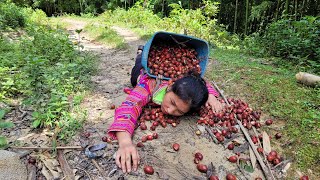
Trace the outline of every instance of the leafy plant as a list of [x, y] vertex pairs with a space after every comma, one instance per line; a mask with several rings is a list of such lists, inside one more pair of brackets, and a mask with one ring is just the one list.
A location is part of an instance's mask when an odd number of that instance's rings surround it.
[[260, 46], [270, 55], [280, 57], [281, 57], [287, 60], [284, 63], [290, 62], [289, 63], [297, 65], [301, 65], [305, 67], [310, 71], [316, 73], [320, 73], [320, 18], [308, 16], [298, 21], [288, 19], [284, 19], [271, 23], [266, 30], [266, 31], [258, 40], [264, 46]]
[[20, 27], [24, 27], [25, 25], [25, 18], [22, 12], [21, 13], [22, 9], [14, 4], [15, 3], [6, 3], [0, 2], [0, 29], [14, 28], [13, 29]]
[[[13, 127], [15, 125], [11, 122], [5, 121], [3, 121], [3, 119], [5, 115], [5, 110], [1, 109], [0, 110], [0, 129], [9, 128]], [[7, 142], [5, 137], [4, 136], [0, 136], [0, 148], [1, 148], [7, 145]]]
[[[17, 37], [18, 41], [10, 41], [4, 36], [0, 36], [0, 101], [9, 101], [13, 98], [21, 98], [23, 103], [31, 107], [34, 110], [32, 115], [33, 121], [32, 125], [34, 128], [45, 127], [54, 129], [59, 126], [61, 134], [56, 134], [63, 140], [70, 138], [83, 123], [84, 117], [76, 118], [76, 114], [72, 113], [82, 100], [78, 96], [86, 90], [90, 88], [90, 81], [89, 77], [95, 72], [95, 56], [86, 52], [79, 52], [75, 46], [70, 41], [66, 32], [48, 25], [47, 17], [44, 17], [42, 11], [34, 11], [26, 7], [23, 11], [27, 16], [27, 24], [23, 36]], [[83, 114], [80, 109], [77, 113]], [[7, 126], [9, 124], [2, 124]]]

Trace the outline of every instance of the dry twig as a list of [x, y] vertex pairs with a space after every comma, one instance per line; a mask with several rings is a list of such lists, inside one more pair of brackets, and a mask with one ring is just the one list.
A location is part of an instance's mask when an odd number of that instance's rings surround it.
[[76, 149], [81, 150], [84, 148], [80, 146], [65, 146], [49, 147], [34, 147], [36, 146], [28, 147], [18, 147], [14, 146], [9, 148], [18, 149], [40, 149], [45, 150], [60, 149]]
[[218, 141], [215, 137], [210, 129], [206, 126], [205, 127], [205, 128], [208, 133], [212, 139], [217, 145]]
[[63, 151], [64, 150], [58, 150], [58, 160], [59, 162], [64, 175], [67, 180], [71, 180], [75, 179], [73, 172], [65, 158]]

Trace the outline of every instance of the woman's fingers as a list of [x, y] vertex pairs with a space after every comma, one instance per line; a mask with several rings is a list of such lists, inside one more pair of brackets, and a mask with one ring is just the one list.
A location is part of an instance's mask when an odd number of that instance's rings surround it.
[[124, 174], [125, 173], [127, 172], [126, 169], [127, 171], [126, 166], [126, 155], [124, 152], [121, 156], [121, 168]]
[[131, 172], [131, 152], [127, 152], [126, 155], [125, 162], [126, 160], [126, 168], [127, 172]]
[[116, 156], [116, 160], [115, 158], [116, 162], [116, 164], [120, 169], [121, 167], [120, 158], [121, 156], [119, 155], [121, 155], [119, 151], [117, 151]]
[[129, 173], [133, 170], [136, 171], [140, 162], [140, 158], [135, 146], [134, 145], [130, 145], [132, 146], [122, 148], [122, 149], [117, 151], [116, 160], [116, 162], [117, 166], [121, 168], [124, 174], [125, 173]]
[[138, 166], [139, 156], [137, 151], [133, 152], [132, 151], [132, 155], [133, 167], [132, 167], [134, 171], [136, 171]]

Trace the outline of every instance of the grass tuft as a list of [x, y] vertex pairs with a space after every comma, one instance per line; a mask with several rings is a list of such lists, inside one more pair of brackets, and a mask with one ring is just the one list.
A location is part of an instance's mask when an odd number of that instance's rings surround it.
[[[320, 168], [319, 164], [320, 154], [319, 141], [320, 143], [320, 89], [307, 87], [301, 85], [296, 82], [295, 75], [297, 71], [280, 66], [277, 66], [267, 63], [266, 59], [254, 59], [241, 53], [237, 50], [215, 49], [212, 54], [213, 59], [207, 73], [210, 79], [220, 82], [219, 86], [230, 97], [240, 98], [248, 102], [254, 109], [261, 109], [264, 114], [263, 121], [267, 118], [271, 118], [275, 119], [275, 127], [265, 127], [270, 135], [274, 135], [276, 131], [280, 131], [285, 134], [284, 138], [280, 140], [280, 145], [273, 144], [274, 148], [278, 148], [283, 150], [284, 154], [294, 159], [296, 165], [304, 171], [309, 168], [313, 170], [316, 175], [319, 176]], [[285, 121], [284, 127], [277, 127], [277, 122]], [[274, 139], [271, 141], [279, 141]]]

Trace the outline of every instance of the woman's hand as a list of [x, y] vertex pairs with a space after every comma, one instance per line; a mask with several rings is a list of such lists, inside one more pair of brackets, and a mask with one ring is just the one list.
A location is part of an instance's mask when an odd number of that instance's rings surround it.
[[214, 95], [210, 94], [209, 93], [208, 99], [206, 103], [206, 107], [212, 106], [211, 107], [212, 111], [216, 113], [222, 110], [223, 108], [223, 106], [221, 102], [219, 101], [218, 100]]
[[[132, 142], [130, 134], [126, 132], [117, 132], [116, 135], [118, 139], [119, 143], [119, 148], [116, 154], [116, 162], [117, 166], [121, 168], [124, 173], [128, 172], [128, 173], [132, 171], [130, 170], [136, 171], [140, 160], [138, 152], [135, 145]], [[132, 165], [133, 163], [133, 167]]]

